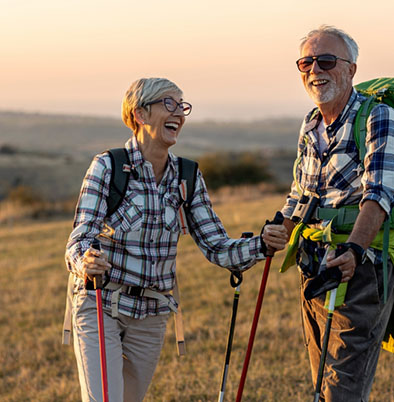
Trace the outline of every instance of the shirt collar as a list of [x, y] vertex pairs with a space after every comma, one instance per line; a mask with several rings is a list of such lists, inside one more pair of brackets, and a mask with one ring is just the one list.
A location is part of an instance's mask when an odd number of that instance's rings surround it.
[[[125, 143], [125, 147], [128, 152], [131, 166], [133, 169], [143, 164], [145, 160], [140, 150], [139, 149], [138, 143], [135, 135], [133, 134], [129, 140]], [[168, 163], [173, 170], [176, 170], [175, 164], [176, 162], [176, 156], [170, 152], [168, 154]]]
[[[353, 87], [351, 95], [347, 103], [342, 111], [335, 121], [326, 128], [329, 132], [336, 132], [339, 127], [343, 125], [343, 123], [347, 117], [349, 112], [357, 98], [357, 92]], [[322, 116], [318, 108], [315, 108], [307, 115], [306, 120], [304, 127], [304, 134], [312, 130], [317, 127], [320, 123]]]

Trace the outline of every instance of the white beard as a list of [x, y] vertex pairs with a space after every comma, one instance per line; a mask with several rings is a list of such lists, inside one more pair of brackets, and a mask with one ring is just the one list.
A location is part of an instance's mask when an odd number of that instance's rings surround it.
[[323, 104], [331, 102], [336, 96], [340, 91], [340, 88], [336, 87], [334, 83], [333, 82], [329, 82], [329, 83], [325, 85], [322, 87], [316, 87], [308, 85], [307, 84], [306, 89], [309, 95], [315, 104]]

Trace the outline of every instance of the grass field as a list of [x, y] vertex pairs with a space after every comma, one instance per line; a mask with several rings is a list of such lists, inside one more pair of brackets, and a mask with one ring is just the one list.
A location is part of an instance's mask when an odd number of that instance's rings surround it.
[[[4, 402], [35, 402], [80, 401], [80, 396], [76, 368], [72, 348], [60, 345], [67, 277], [63, 259], [65, 243], [71, 228], [71, 220], [61, 221], [23, 223], [0, 227], [0, 354], [0, 400]], [[146, 398], [147, 402], [181, 402], [216, 401], [219, 391], [234, 290], [229, 286], [229, 271], [212, 266], [207, 262], [189, 237], [184, 237], [179, 247], [178, 270], [186, 339], [187, 355], [179, 358], [176, 352], [173, 320], [169, 320], [165, 344], [155, 376]], [[313, 400], [307, 355], [303, 343], [298, 297], [298, 276], [295, 269], [280, 275], [277, 270], [284, 254], [278, 254], [273, 260], [243, 396], [244, 401], [269, 401], [292, 402]], [[260, 263], [244, 275], [225, 400], [234, 402], [239, 381], [264, 264]], [[283, 202], [284, 196], [270, 196], [256, 201], [241, 201], [218, 204], [215, 208], [231, 236], [238, 237], [244, 230], [259, 232], [265, 219], [271, 218]], [[394, 402], [394, 388], [392, 380], [394, 356], [382, 351], [370, 402]]]

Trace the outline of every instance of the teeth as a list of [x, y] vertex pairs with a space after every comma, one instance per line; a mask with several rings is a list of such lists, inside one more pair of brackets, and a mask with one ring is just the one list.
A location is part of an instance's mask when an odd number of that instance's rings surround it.
[[316, 80], [312, 81], [312, 84], [315, 85], [321, 85], [327, 83], [328, 81], [324, 79], [320, 79], [322, 80]]
[[170, 122], [172, 123], [166, 123], [165, 126], [166, 128], [174, 130], [177, 130], [179, 125], [180, 124], [176, 123]]

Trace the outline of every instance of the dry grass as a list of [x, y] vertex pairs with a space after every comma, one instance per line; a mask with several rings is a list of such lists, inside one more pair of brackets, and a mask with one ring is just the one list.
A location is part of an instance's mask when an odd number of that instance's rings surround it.
[[[0, 229], [0, 267], [1, 271], [0, 292], [0, 359], [0, 400], [6, 402], [27, 402], [80, 401], [80, 394], [72, 348], [61, 346], [61, 332], [67, 276], [63, 260], [64, 245], [71, 228], [71, 221], [4, 225]], [[169, 402], [216, 401], [219, 390], [234, 290], [229, 286], [229, 273], [208, 263], [188, 236], [180, 242], [178, 268], [188, 354], [180, 359], [176, 354], [173, 323], [169, 321], [165, 345], [153, 382], [146, 398], [147, 402], [165, 401]], [[312, 390], [306, 353], [303, 344], [299, 313], [297, 273], [293, 270], [285, 274], [279, 274], [277, 270], [282, 257], [279, 253], [273, 260], [243, 397], [244, 401], [267, 401], [294, 402], [311, 400]], [[244, 275], [225, 400], [234, 401], [238, 385], [263, 269], [263, 262]], [[259, 232], [264, 220], [272, 217], [283, 201], [283, 196], [271, 196], [255, 200], [220, 203], [216, 209], [231, 236], [237, 237], [245, 230]], [[392, 402], [394, 393], [392, 381], [393, 355], [383, 351], [380, 360], [370, 402]]]

